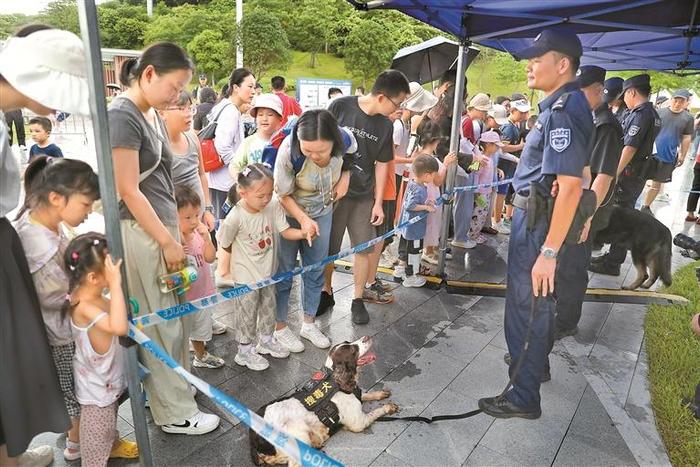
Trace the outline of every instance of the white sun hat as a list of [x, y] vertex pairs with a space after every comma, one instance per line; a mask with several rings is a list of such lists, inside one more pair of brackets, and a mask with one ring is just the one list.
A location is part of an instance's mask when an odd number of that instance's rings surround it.
[[87, 82], [87, 63], [82, 41], [77, 35], [67, 31], [56, 29], [48, 29], [34, 32], [24, 37], [10, 37], [0, 51], [0, 75], [17, 91], [40, 104], [53, 110], [85, 115], [89, 115], [89, 88]]

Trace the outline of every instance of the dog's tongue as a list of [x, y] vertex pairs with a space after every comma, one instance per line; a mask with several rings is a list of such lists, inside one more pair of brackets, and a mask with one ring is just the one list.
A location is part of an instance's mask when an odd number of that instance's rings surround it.
[[376, 360], [376, 356], [374, 352], [367, 352], [361, 357], [357, 360], [357, 364], [360, 366], [372, 363]]

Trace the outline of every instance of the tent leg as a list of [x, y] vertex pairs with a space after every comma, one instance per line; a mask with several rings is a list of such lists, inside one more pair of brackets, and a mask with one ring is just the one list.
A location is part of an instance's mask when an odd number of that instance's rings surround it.
[[[462, 41], [459, 46], [457, 65], [456, 88], [453, 106], [451, 135], [450, 136], [450, 152], [457, 152], [459, 149], [460, 133], [461, 127], [461, 116], [463, 108], [463, 95], [464, 91], [465, 75], [467, 67], [467, 58], [465, 52], [469, 44]], [[437, 276], [444, 276], [445, 260], [445, 256], [447, 245], [447, 239], [452, 212], [453, 202], [448, 202], [444, 204], [443, 213], [439, 244], [439, 259], [437, 271]], [[448, 168], [445, 187], [445, 191], [449, 193], [453, 190], [456, 174], [457, 167], [455, 163]]]
[[[123, 258], [123, 248], [120, 227], [118, 205], [116, 196], [109, 138], [105, 93], [97, 16], [95, 0], [78, 1], [80, 28], [88, 60], [88, 82], [90, 89], [89, 101], [93, 127], [98, 168], [100, 190], [107, 238], [111, 254], [116, 258]], [[140, 454], [140, 465], [146, 467], [154, 466], [149, 439], [142, 391], [138, 374], [137, 345], [129, 339], [122, 338], [120, 342], [126, 347], [127, 360], [126, 371], [135, 431]], [[122, 278], [124, 291], [128, 290], [124, 266], [122, 264]], [[126, 302], [130, 303], [127, 295]]]

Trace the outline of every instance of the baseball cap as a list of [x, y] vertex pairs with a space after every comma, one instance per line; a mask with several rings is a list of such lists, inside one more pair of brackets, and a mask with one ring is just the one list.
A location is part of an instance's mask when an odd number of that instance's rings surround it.
[[573, 33], [569, 31], [561, 29], [545, 29], [535, 37], [532, 45], [514, 54], [518, 59], [528, 59], [538, 57], [550, 51], [556, 51], [575, 58], [580, 58], [583, 52], [581, 43], [578, 37]]
[[500, 135], [496, 131], [490, 130], [489, 131], [483, 132], [480, 137], [479, 141], [487, 143], [493, 143], [500, 147], [505, 145], [501, 142]]
[[410, 93], [404, 103], [406, 109], [414, 112], [421, 113], [431, 108], [436, 105], [439, 99], [435, 95], [425, 90], [418, 82], [409, 82]]
[[283, 105], [281, 99], [277, 95], [273, 94], [260, 94], [254, 98], [250, 113], [253, 118], [256, 118], [258, 108], [266, 108], [270, 109], [274, 111], [282, 118], [283, 112]]
[[500, 104], [493, 104], [492, 110], [488, 111], [488, 115], [492, 116], [499, 125], [504, 125], [508, 121], [507, 117], [508, 113], [506, 107]]
[[515, 108], [517, 110], [521, 112], [528, 112], [531, 110], [530, 103], [525, 99], [520, 99], [515, 101], [511, 101], [511, 109]]
[[691, 96], [691, 92], [686, 89], [678, 89], [673, 93], [672, 98], [681, 97], [679, 98], [689, 99]]
[[619, 99], [622, 93], [623, 78], [618, 77], [614, 77], [607, 79], [604, 83], [603, 100], [608, 104], [615, 100]]
[[82, 40], [76, 35], [70, 32], [58, 29], [38, 30], [24, 37], [10, 37], [0, 51], [0, 74], [16, 90], [40, 104], [53, 110], [85, 115], [89, 115], [89, 90], [87, 80], [87, 65]]
[[203, 79], [207, 78], [207, 77], [206, 73], [200, 73], [199, 75], [199, 79]]
[[595, 83], [604, 84], [605, 78], [606, 70], [600, 67], [591, 65], [586, 65], [580, 67], [576, 74], [578, 83], [581, 88], [587, 87]]
[[520, 93], [513, 93], [510, 98], [511, 102], [513, 101], [520, 100], [527, 100], [526, 96], [524, 94]]
[[478, 93], [471, 99], [469, 103], [468, 108], [473, 108], [480, 111], [484, 111], [488, 112], [492, 107], [492, 103], [489, 97], [484, 93]]

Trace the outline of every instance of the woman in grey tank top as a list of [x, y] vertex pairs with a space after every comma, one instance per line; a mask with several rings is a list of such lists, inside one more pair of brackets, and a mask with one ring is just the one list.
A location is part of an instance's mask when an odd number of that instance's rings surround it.
[[180, 94], [178, 100], [172, 105], [159, 112], [166, 124], [171, 148], [173, 153], [172, 168], [173, 183], [175, 186], [182, 185], [190, 187], [199, 194], [202, 208], [202, 219], [209, 231], [213, 231], [215, 224], [215, 218], [213, 214], [213, 207], [210, 201], [208, 184], [203, 165], [199, 142], [192, 132], [191, 127], [195, 108], [190, 94], [183, 90]]

